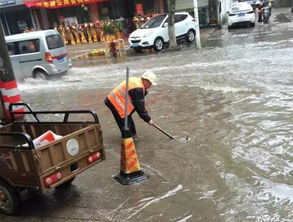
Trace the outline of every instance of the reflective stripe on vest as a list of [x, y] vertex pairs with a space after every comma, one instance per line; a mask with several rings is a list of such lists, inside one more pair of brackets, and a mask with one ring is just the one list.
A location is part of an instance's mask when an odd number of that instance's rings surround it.
[[[119, 114], [119, 115], [121, 118], [125, 118], [125, 95], [126, 85], [126, 81], [123, 81], [120, 85], [113, 90], [108, 96], [108, 98], [115, 108]], [[136, 88], [141, 88], [143, 89], [143, 93], [145, 93], [145, 89], [143, 84], [141, 78], [134, 77], [130, 77], [129, 79], [129, 83], [128, 90], [129, 91]], [[127, 114], [129, 115], [134, 110], [134, 106], [133, 105], [130, 97], [128, 93], [128, 99]]]

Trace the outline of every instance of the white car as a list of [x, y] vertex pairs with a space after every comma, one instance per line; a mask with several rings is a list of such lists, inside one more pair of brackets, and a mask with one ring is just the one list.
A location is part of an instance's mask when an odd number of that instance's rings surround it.
[[[169, 42], [168, 29], [168, 14], [161, 14], [156, 16], [155, 16], [148, 21], [140, 28], [131, 33], [128, 40], [131, 48], [133, 48], [136, 52], [140, 52], [143, 48], [154, 48], [157, 52], [163, 49], [165, 43]], [[195, 38], [195, 28], [196, 24], [194, 18], [186, 12], [179, 13], [175, 13], [175, 34], [177, 39], [184, 38], [189, 42], [193, 42]]]
[[252, 7], [249, 3], [245, 2], [237, 2], [233, 4], [230, 13], [229, 11], [228, 22], [228, 27], [229, 29], [233, 27], [234, 26], [242, 24], [248, 24], [252, 26], [255, 26], [255, 15], [254, 11]]

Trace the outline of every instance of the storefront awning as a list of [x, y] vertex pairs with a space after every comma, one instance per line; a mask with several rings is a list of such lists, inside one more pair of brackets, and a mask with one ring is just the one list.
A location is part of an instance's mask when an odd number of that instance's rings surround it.
[[30, 8], [34, 7], [41, 8], [45, 8], [52, 9], [68, 7], [76, 6], [86, 4], [91, 4], [100, 2], [111, 1], [109, 0], [28, 0], [24, 2], [25, 5]]

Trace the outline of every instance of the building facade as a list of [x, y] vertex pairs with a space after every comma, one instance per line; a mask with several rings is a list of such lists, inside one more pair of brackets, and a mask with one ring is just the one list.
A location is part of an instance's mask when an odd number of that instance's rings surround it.
[[[229, 11], [231, 3], [231, 0], [197, 0], [198, 4], [198, 8], [199, 20], [200, 27], [206, 27], [218, 25], [222, 25], [227, 19], [227, 11]], [[194, 1], [192, 0], [177, 0], [176, 3], [176, 10], [180, 11], [181, 10], [187, 11], [191, 13], [192, 15], [194, 8]]]
[[33, 20], [32, 10], [31, 10], [24, 5], [23, 0], [0, 0], [0, 21], [1, 19], [0, 25], [2, 25], [2, 27], [6, 35], [15, 34], [19, 33], [30, 28], [34, 28], [35, 27], [34, 18]]
[[6, 35], [16, 34], [30, 29], [39, 30], [53, 28], [60, 24], [67, 25], [93, 22], [109, 18], [112, 19], [118, 19], [122, 20], [127, 19], [131, 19], [136, 15], [142, 14], [161, 13], [166, 12], [167, 6], [167, 0], [0, 0], [0, 22]]
[[[143, 14], [164, 13], [168, 11], [167, 0], [0, 0], [0, 22], [6, 35], [21, 33], [29, 29], [41, 30], [53, 28], [61, 24], [64, 25], [81, 24], [93, 22], [109, 18], [125, 21], [126, 26], [131, 23], [132, 17]], [[225, 21], [230, 5], [230, 0], [198, 0], [199, 19], [200, 27], [202, 28], [221, 24]], [[193, 4], [193, 0], [176, 0], [176, 11], [187, 11], [193, 14], [194, 7]], [[126, 31], [132, 31], [130, 29]]]

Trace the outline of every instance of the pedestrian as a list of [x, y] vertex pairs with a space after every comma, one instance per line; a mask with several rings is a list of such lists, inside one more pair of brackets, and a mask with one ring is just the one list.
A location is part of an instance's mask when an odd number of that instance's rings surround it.
[[29, 41], [28, 44], [28, 49], [29, 53], [33, 53], [36, 52], [36, 47], [34, 41]]
[[[156, 82], [157, 78], [155, 74], [151, 71], [145, 71], [141, 77], [130, 77], [128, 87], [128, 101], [127, 105], [128, 121], [128, 125], [131, 135], [136, 142], [137, 140], [136, 130], [134, 122], [132, 118], [132, 114], [136, 111], [141, 119], [142, 119], [151, 126], [153, 123], [153, 121], [149, 115], [145, 107], [145, 97], [148, 92], [147, 90], [153, 85], [157, 85]], [[121, 132], [122, 139], [128, 137], [124, 130], [125, 124], [125, 98], [126, 82], [125, 80], [117, 86], [107, 97], [105, 100], [105, 104], [111, 111]]]
[[264, 3], [263, 0], [260, 0], [260, 2], [258, 6], [258, 21], [259, 23], [263, 21], [263, 16], [264, 10], [263, 6], [264, 8], [263, 3]]

